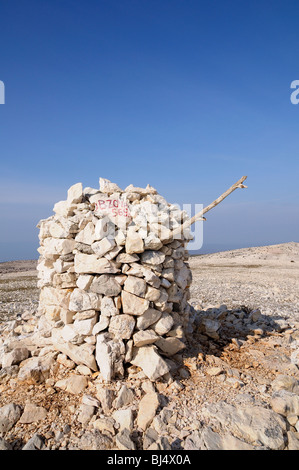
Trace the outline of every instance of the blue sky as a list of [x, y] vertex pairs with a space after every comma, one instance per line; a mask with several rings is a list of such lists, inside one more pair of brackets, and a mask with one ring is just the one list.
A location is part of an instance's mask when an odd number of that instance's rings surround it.
[[299, 241], [299, 141], [298, 136], [299, 106], [291, 103], [291, 81], [299, 79], [298, 40], [299, 1], [165, 0], [42, 0], [0, 0], [0, 79], [5, 85], [5, 104], [0, 106], [0, 260], [37, 258], [38, 243], [36, 222], [51, 215], [54, 203], [65, 198], [68, 187], [80, 180], [84, 186], [97, 187], [100, 175], [125, 187], [131, 183], [138, 186], [152, 185], [171, 202], [181, 204], [210, 203], [243, 175], [247, 175], [248, 190], [238, 190], [208, 214], [204, 227], [204, 251], [213, 247], [228, 248]]

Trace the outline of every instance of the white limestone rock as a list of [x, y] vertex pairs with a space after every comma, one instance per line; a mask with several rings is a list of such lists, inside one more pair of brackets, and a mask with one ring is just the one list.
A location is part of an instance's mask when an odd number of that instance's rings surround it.
[[92, 331], [92, 335], [97, 335], [98, 333], [107, 329], [109, 325], [110, 321], [110, 317], [104, 315], [100, 315], [99, 323], [98, 321], [94, 326]]
[[94, 276], [87, 274], [81, 274], [77, 279], [76, 284], [79, 289], [84, 290], [89, 290], [91, 284], [94, 278]]
[[151, 286], [147, 285], [146, 293], [144, 298], [150, 301], [157, 302], [160, 298], [160, 294], [161, 296], [160, 290]]
[[102, 240], [104, 237], [108, 237], [112, 232], [112, 227], [113, 229], [114, 224], [111, 224], [111, 223], [107, 217], [105, 217], [98, 220], [95, 225], [95, 229], [94, 233], [95, 237], [95, 240], [98, 241]]
[[61, 274], [62, 273], [69, 271], [74, 267], [74, 263], [72, 261], [70, 262], [65, 262], [59, 258], [53, 263], [53, 267], [56, 272]]
[[134, 417], [132, 407], [127, 407], [129, 408], [117, 409], [112, 415], [112, 416], [116, 423], [118, 423], [119, 427], [119, 431], [126, 429], [130, 430], [128, 431], [133, 431], [134, 419]]
[[53, 345], [55, 349], [66, 355], [77, 364], [81, 364], [85, 365], [95, 372], [98, 369], [95, 358], [93, 354], [94, 347], [90, 347], [89, 345], [85, 344], [79, 345], [75, 345], [69, 342], [62, 341], [61, 337], [56, 337], [58, 338], [53, 338]]
[[94, 314], [91, 318], [89, 318], [82, 320], [76, 319], [74, 322], [74, 328], [77, 333], [85, 336], [89, 336], [92, 335], [93, 328], [97, 322], [98, 319], [98, 315], [95, 311]]
[[82, 202], [83, 192], [83, 188], [82, 183], [78, 183], [73, 185], [68, 189], [67, 196], [67, 202], [68, 206], [70, 206], [74, 204], [77, 204]]
[[161, 350], [163, 354], [167, 356], [171, 356], [176, 354], [181, 351], [185, 348], [185, 344], [178, 338], [174, 337], [170, 337], [164, 338], [160, 337], [155, 343], [157, 347]]
[[125, 249], [127, 254], [143, 253], [144, 251], [144, 243], [142, 238], [139, 233], [135, 232], [128, 232], [125, 244]]
[[146, 187], [147, 188], [136, 187], [131, 184], [125, 188], [125, 192], [128, 193], [134, 193], [142, 195], [140, 196], [145, 196], [153, 194], [157, 194], [157, 190], [148, 184]]
[[163, 312], [163, 313], [159, 319], [156, 323], [152, 325], [152, 328], [155, 332], [157, 335], [162, 336], [169, 332], [173, 326], [174, 322], [173, 316], [167, 313]]
[[159, 399], [159, 395], [154, 392], [146, 393], [142, 399], [140, 400], [137, 417], [137, 426], [143, 430], [141, 431], [145, 431], [151, 423], [156, 414], [158, 408], [160, 404]]
[[116, 296], [120, 293], [122, 289], [120, 284], [117, 279], [118, 278], [108, 274], [104, 274], [100, 276], [94, 276], [93, 280], [90, 286], [90, 291], [95, 293], [102, 294], [107, 297]]
[[152, 345], [147, 345], [137, 348], [138, 347], [133, 348], [133, 356], [131, 360], [131, 363], [141, 368], [146, 376], [151, 380], [155, 380], [169, 372], [169, 367], [167, 363], [162, 358], [158, 353], [156, 347]]
[[120, 270], [108, 260], [105, 258], [98, 258], [97, 255], [90, 254], [77, 253], [75, 256], [75, 272], [79, 274], [95, 274], [116, 273]]
[[65, 288], [71, 288], [76, 287], [76, 277], [74, 273], [66, 272], [67, 273], [63, 273], [59, 274], [59, 273], [54, 274], [52, 281], [54, 287]]
[[116, 243], [114, 239], [111, 239], [106, 237], [101, 240], [94, 243], [92, 243], [91, 247], [95, 254], [100, 258], [103, 256], [115, 247]]
[[135, 320], [133, 316], [125, 314], [121, 314], [116, 316], [115, 316], [110, 319], [109, 328], [108, 330], [114, 337], [122, 339], [130, 339], [132, 335], [135, 325]]
[[148, 250], [141, 254], [141, 262], [146, 264], [155, 266], [163, 263], [165, 259], [165, 254], [162, 252], [160, 251]]
[[153, 330], [147, 329], [149, 330], [141, 330], [133, 334], [133, 338], [134, 346], [139, 347], [149, 344], [152, 344], [156, 342], [159, 338]]
[[91, 292], [87, 292], [83, 290], [76, 288], [70, 295], [69, 310], [77, 312], [88, 310], [94, 310], [98, 311], [101, 307], [101, 295]]
[[56, 203], [55, 204], [53, 208], [53, 212], [59, 216], [66, 217], [72, 216], [76, 207], [76, 205], [74, 204], [70, 205], [69, 206], [68, 201], [60, 201]]
[[104, 296], [101, 301], [101, 315], [109, 317], [111, 317], [119, 314], [119, 310], [118, 309], [115, 305], [113, 298], [111, 297]]
[[117, 256], [116, 261], [118, 263], [131, 263], [138, 262], [139, 260], [139, 256], [136, 254], [121, 253]]
[[140, 316], [137, 319], [136, 327], [140, 330], [144, 330], [155, 323], [159, 320], [162, 314], [162, 312], [158, 310], [151, 308], [147, 310]]
[[108, 194], [111, 194], [117, 192], [123, 192], [121, 188], [115, 183], [113, 183], [109, 180], [101, 177], [99, 179], [99, 184], [100, 192]]
[[75, 240], [71, 239], [64, 239], [46, 238], [44, 241], [44, 246], [43, 244], [44, 250], [44, 255], [50, 254], [50, 255], [54, 254], [55, 255], [63, 255], [67, 254], [72, 253], [75, 248], [76, 244]]
[[53, 305], [67, 309], [68, 309], [69, 305], [70, 298], [71, 292], [69, 289], [61, 289], [52, 287], [48, 286], [50, 287], [44, 287], [41, 291], [39, 301], [40, 301], [40, 305]]
[[70, 376], [60, 380], [55, 383], [55, 388], [60, 388], [68, 392], [69, 393], [76, 395], [80, 394], [87, 386], [88, 382], [87, 378], [81, 375], [77, 375], [74, 374], [70, 375]]
[[129, 275], [124, 283], [124, 290], [140, 297], [144, 297], [146, 292], [147, 286], [147, 285], [144, 279]]
[[130, 293], [123, 290], [122, 289], [121, 296], [123, 312], [129, 314], [138, 316], [143, 314], [149, 307], [149, 301]]
[[96, 361], [100, 370], [103, 380], [110, 382], [114, 376], [118, 374], [123, 376], [123, 361], [125, 353], [125, 347], [121, 339], [114, 338], [112, 339], [109, 333], [101, 333], [97, 335], [96, 350]]
[[29, 357], [29, 351], [28, 349], [24, 347], [19, 347], [21, 348], [15, 348], [11, 351], [2, 355], [2, 368], [9, 367], [18, 364]]
[[78, 242], [83, 243], [88, 245], [92, 245], [95, 240], [95, 228], [93, 223], [91, 222], [90, 222], [76, 235], [75, 240]]
[[84, 340], [84, 336], [79, 333], [75, 328], [74, 324], [67, 324], [62, 328], [61, 333], [61, 337], [65, 343], [69, 342], [77, 345], [82, 344]]
[[144, 240], [144, 244], [145, 250], [159, 250], [163, 245], [162, 241], [153, 233], [150, 233]]

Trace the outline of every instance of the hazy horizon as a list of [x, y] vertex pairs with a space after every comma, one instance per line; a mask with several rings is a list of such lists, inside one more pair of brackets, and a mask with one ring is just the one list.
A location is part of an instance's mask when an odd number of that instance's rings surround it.
[[[245, 244], [203, 244], [203, 247], [199, 250], [189, 250], [189, 255], [192, 256], [202, 254], [218, 253], [219, 252], [235, 250], [241, 249], [275, 245], [287, 243], [293, 243], [291, 242], [299, 243], [299, 241], [292, 240], [288, 241], [284, 241], [270, 244], [266, 243], [260, 244], [253, 244], [249, 243], [244, 245]], [[28, 257], [24, 256], [25, 257], [14, 258], [9, 255], [0, 260], [0, 263], [8, 262], [12, 261], [31, 260], [38, 260], [39, 254], [36, 250], [36, 255], [32, 257]], [[15, 244], [14, 243], [10, 249], [15, 250]], [[32, 248], [29, 248], [28, 253], [32, 252]]]
[[290, 96], [298, 91], [290, 88], [299, 78], [293, 47], [298, 37], [299, 4], [295, 0], [238, 2], [234, 0], [207, 2], [196, 0], [185, 2], [178, 0], [151, 1], [123, 0], [78, 2], [51, 0], [16, 1], [1, 3], [0, 31], [1, 57], [0, 80], [5, 86], [5, 104], [0, 104], [0, 229], [0, 259], [36, 259], [38, 243], [38, 220], [51, 216], [55, 202], [66, 199], [68, 187], [78, 182], [98, 189], [99, 177], [107, 178], [124, 188], [130, 184], [143, 187], [150, 184], [171, 203], [208, 205], [245, 174], [248, 189], [237, 190], [208, 214], [204, 227], [204, 250], [222, 246], [239, 247], [283, 243], [299, 239], [299, 144], [298, 139], [299, 105]]

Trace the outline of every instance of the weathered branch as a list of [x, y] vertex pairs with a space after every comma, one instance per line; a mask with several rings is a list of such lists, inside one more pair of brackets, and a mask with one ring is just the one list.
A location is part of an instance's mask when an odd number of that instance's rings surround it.
[[239, 188], [246, 188], [248, 187], [242, 183], [246, 180], [247, 176], [244, 176], [239, 180], [220, 196], [210, 204], [191, 218], [191, 219], [185, 222], [180, 228], [173, 231], [172, 233], [172, 237], [173, 237], [178, 233], [183, 233], [183, 231], [197, 221], [202, 220], [206, 220], [203, 216], [204, 214], [213, 208], [221, 202], [229, 195], [235, 190]]

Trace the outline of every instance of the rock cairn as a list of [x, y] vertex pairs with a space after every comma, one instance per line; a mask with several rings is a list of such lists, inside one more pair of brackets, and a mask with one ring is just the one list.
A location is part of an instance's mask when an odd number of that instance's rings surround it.
[[39, 304], [40, 323], [48, 330], [48, 336], [55, 348], [79, 365], [85, 365], [93, 371], [99, 371], [105, 381], [124, 377], [125, 366], [141, 368], [146, 377], [153, 381], [169, 373], [171, 361], [170, 357], [177, 358], [185, 346], [184, 341], [191, 309], [188, 303], [191, 280], [186, 244], [192, 238], [188, 229], [178, 234], [178, 230], [189, 217], [174, 204], [170, 204], [152, 187], [141, 188], [130, 185], [124, 190], [108, 180], [100, 178], [99, 189], [83, 188], [82, 183], [78, 183], [69, 188], [66, 200], [54, 204], [54, 215], [39, 222], [40, 255], [38, 266], [40, 295]]

